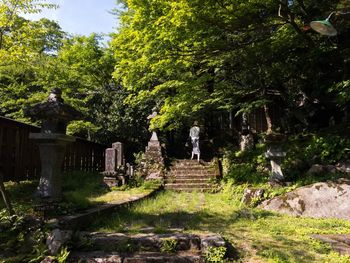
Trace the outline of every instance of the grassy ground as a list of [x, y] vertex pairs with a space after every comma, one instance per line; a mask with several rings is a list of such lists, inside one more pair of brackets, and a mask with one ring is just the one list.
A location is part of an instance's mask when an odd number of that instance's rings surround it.
[[221, 192], [216, 194], [198, 193], [178, 193], [166, 191], [159, 194], [156, 198], [147, 200], [131, 208], [120, 212], [109, 219], [97, 222], [89, 229], [97, 231], [138, 232], [143, 228], [154, 227], [156, 232], [165, 232], [170, 228], [182, 228], [187, 232], [201, 233], [212, 232], [219, 233], [231, 243], [238, 251], [241, 262], [332, 262], [350, 262], [350, 257], [342, 257], [332, 252], [329, 247], [311, 238], [310, 234], [350, 233], [350, 222], [336, 219], [323, 219], [297, 218], [268, 212], [253, 208], [242, 206], [240, 202], [243, 187], [227, 187]]
[[[132, 188], [122, 187], [117, 187], [111, 191], [106, 188], [103, 184], [101, 174], [74, 172], [63, 175], [62, 184], [62, 189], [63, 197], [53, 215], [65, 214], [69, 214], [83, 210], [101, 203], [112, 202], [120, 202], [128, 199], [132, 196], [137, 196], [151, 192], [154, 186], [146, 183], [141, 187]], [[9, 195], [15, 211], [30, 214], [36, 214], [34, 206], [39, 204], [39, 200], [33, 196], [39, 181], [24, 181], [19, 184], [11, 182], [5, 183], [5, 187]], [[2, 198], [0, 198], [0, 210], [5, 207]]]

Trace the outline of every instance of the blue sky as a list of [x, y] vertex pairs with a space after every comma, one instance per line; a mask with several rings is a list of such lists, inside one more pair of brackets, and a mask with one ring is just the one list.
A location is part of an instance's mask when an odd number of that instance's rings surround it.
[[116, 31], [117, 24], [117, 20], [116, 16], [109, 13], [112, 9], [117, 7], [116, 0], [48, 0], [49, 3], [54, 3], [59, 5], [59, 9], [44, 10], [39, 14], [30, 14], [24, 16], [28, 19], [36, 20], [45, 17], [58, 22], [63, 30], [72, 34], [77, 34], [88, 35], [94, 32], [107, 34]]

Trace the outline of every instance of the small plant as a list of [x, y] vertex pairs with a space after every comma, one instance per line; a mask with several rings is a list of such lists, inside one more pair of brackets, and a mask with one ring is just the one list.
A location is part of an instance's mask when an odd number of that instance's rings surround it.
[[208, 263], [220, 263], [225, 262], [224, 260], [227, 248], [222, 246], [218, 247], [209, 247], [205, 253], [204, 258], [205, 262]]
[[65, 263], [67, 260], [70, 253], [70, 252], [67, 247], [62, 247], [59, 252], [57, 256], [54, 258], [56, 259], [58, 263]]
[[162, 242], [161, 249], [160, 247], [161, 252], [166, 253], [175, 253], [177, 244], [179, 242], [175, 239], [171, 238], [166, 238], [168, 239], [163, 239]]

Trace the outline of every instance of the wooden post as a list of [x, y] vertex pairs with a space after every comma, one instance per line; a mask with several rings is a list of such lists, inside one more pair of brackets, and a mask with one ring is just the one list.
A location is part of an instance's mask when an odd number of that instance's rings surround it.
[[6, 191], [3, 180], [3, 175], [0, 171], [0, 191], [2, 195], [4, 202], [10, 215], [14, 215], [14, 212], [9, 198]]

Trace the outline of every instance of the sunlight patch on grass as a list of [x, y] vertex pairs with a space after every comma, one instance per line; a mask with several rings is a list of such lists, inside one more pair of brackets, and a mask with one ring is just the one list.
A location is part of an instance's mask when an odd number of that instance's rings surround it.
[[241, 258], [256, 258], [263, 262], [299, 262], [303, 263], [316, 262], [325, 262], [325, 258], [329, 256], [331, 252], [329, 246], [311, 238], [312, 234], [350, 233], [350, 222], [336, 219], [319, 219], [295, 217], [288, 216], [243, 206], [240, 201], [241, 197], [239, 191], [232, 190], [215, 194], [201, 193], [191, 193], [163, 191], [154, 198], [143, 201], [129, 209], [125, 208], [108, 219], [101, 220], [94, 223], [90, 230], [107, 232], [112, 231], [136, 233], [143, 228], [152, 227], [159, 232], [165, 232], [170, 228], [183, 228], [185, 232], [198, 233], [206, 233], [210, 232], [219, 233], [241, 251]]
[[141, 197], [152, 192], [154, 190], [150, 189], [145, 189], [141, 187], [137, 187], [139, 188], [132, 188], [127, 190], [121, 191], [116, 190], [111, 192], [106, 193], [102, 195], [96, 197], [92, 197], [88, 198], [89, 201], [93, 203], [109, 203], [120, 202], [129, 200], [133, 197]]

